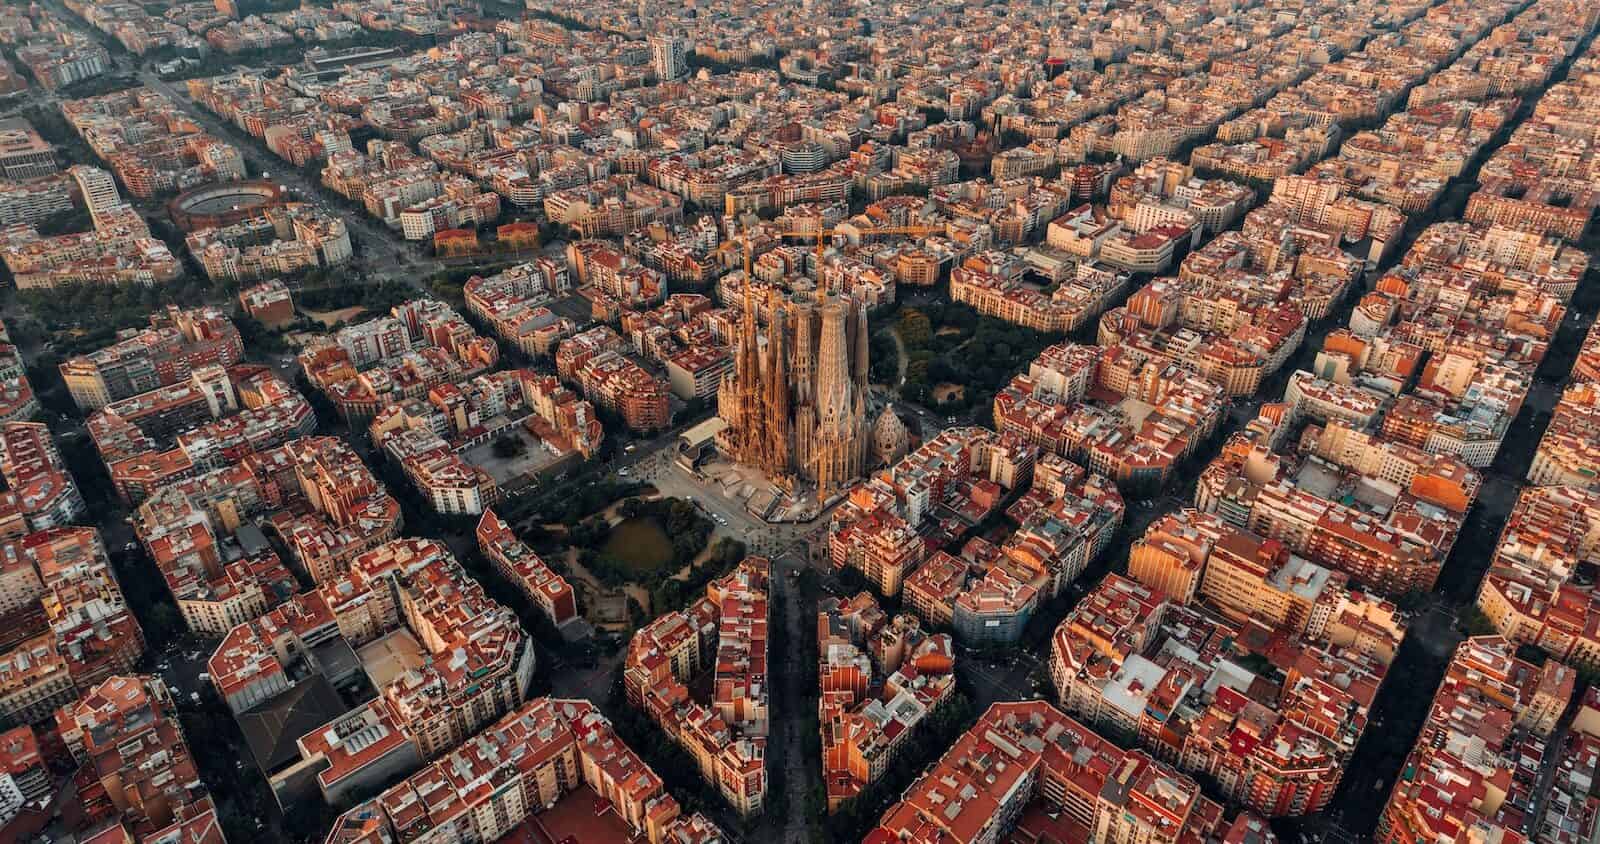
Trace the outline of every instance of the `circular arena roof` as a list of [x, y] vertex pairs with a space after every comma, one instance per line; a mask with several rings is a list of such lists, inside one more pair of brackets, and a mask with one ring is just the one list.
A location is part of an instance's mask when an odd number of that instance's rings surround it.
[[257, 214], [265, 207], [283, 204], [286, 200], [282, 187], [270, 181], [246, 181], [215, 183], [193, 188], [178, 195], [168, 205], [169, 214], [178, 228], [188, 231], [229, 225]]

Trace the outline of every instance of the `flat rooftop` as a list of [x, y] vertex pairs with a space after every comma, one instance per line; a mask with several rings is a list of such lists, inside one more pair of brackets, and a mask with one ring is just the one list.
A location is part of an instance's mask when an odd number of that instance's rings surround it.
[[[482, 469], [490, 475], [498, 485], [502, 486], [543, 473], [573, 454], [571, 450], [564, 450], [552, 443], [547, 443], [521, 425], [511, 425], [495, 438], [465, 450], [461, 456], [466, 462]], [[502, 458], [494, 455], [494, 442], [502, 437], [517, 439], [523, 443], [524, 450], [522, 454], [511, 458]]]
[[49, 152], [53, 149], [52, 145], [45, 141], [26, 119], [18, 117], [0, 119], [0, 156], [34, 153]]
[[1155, 407], [1145, 402], [1131, 398], [1125, 398], [1118, 402], [1118, 407], [1129, 419], [1131, 428], [1137, 429], [1142, 425], [1145, 419], [1154, 411]]
[[375, 688], [382, 689], [407, 672], [419, 669], [424, 665], [425, 657], [422, 647], [409, 630], [401, 629], [387, 635], [359, 649], [357, 653], [362, 665]]
[[1295, 478], [1295, 485], [1301, 490], [1322, 499], [1333, 500], [1340, 489], [1341, 478], [1328, 468], [1313, 461], [1307, 461], [1300, 469]]
[[583, 785], [563, 797], [552, 807], [529, 818], [510, 837], [511, 841], [535, 844], [614, 844], [638, 840], [610, 802], [599, 796], [588, 785]]

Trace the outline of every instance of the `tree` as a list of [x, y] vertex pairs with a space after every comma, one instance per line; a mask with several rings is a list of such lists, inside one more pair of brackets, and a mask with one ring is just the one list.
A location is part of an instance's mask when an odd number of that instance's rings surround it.
[[853, 594], [867, 590], [868, 583], [864, 575], [854, 566], [841, 569], [836, 576], [846, 594]]
[[710, 561], [719, 571], [731, 568], [747, 556], [747, 548], [743, 542], [729, 537], [722, 537], [717, 543], [710, 556]]
[[926, 380], [932, 383], [942, 383], [958, 380], [960, 376], [957, 370], [943, 357], [937, 357], [927, 362], [926, 375]]
[[520, 437], [512, 436], [503, 436], [495, 441], [492, 447], [492, 452], [495, 457], [505, 460], [519, 457], [526, 452], [526, 444]]
[[573, 545], [583, 548], [592, 548], [603, 542], [609, 532], [609, 526], [601, 519], [597, 517], [579, 523], [569, 530], [569, 539]]
[[1498, 632], [1493, 622], [1480, 609], [1473, 605], [1462, 609], [1458, 615], [1457, 628], [1463, 633], [1468, 636], [1492, 635]]
[[1271, 678], [1277, 673], [1277, 668], [1272, 662], [1262, 655], [1252, 652], [1240, 655], [1234, 660], [1240, 665], [1260, 676]]
[[183, 634], [187, 628], [178, 610], [169, 603], [155, 603], [146, 615], [147, 637], [151, 639], [164, 642]]
[[1042, 692], [1048, 694], [1054, 687], [1054, 679], [1049, 670], [1049, 662], [1041, 659], [1030, 674], [1030, 681]]
[[870, 356], [871, 377], [876, 382], [889, 382], [898, 374], [898, 358], [897, 349], [891, 338], [881, 332], [873, 335], [871, 339]]
[[673, 578], [666, 578], [655, 585], [651, 591], [651, 597], [652, 607], [658, 614], [675, 611], [688, 603], [684, 583]]
[[908, 346], [914, 349], [918, 349], [926, 346], [932, 336], [931, 324], [926, 314], [916, 309], [906, 309], [901, 314], [897, 323], [896, 329], [902, 341]]
[[1537, 666], [1542, 666], [1549, 660], [1550, 654], [1542, 648], [1536, 645], [1525, 643], [1517, 647], [1515, 653], [1516, 657]]
[[1428, 600], [1428, 593], [1419, 589], [1410, 589], [1396, 598], [1396, 603], [1399, 608], [1411, 612], [1416, 611], [1425, 605]]

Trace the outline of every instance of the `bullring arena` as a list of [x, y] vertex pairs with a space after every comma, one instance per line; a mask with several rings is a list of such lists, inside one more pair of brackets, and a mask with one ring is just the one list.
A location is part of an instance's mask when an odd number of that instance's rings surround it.
[[226, 226], [259, 214], [267, 207], [285, 204], [286, 198], [282, 187], [270, 181], [255, 180], [209, 184], [181, 193], [168, 203], [168, 211], [175, 225], [186, 232]]

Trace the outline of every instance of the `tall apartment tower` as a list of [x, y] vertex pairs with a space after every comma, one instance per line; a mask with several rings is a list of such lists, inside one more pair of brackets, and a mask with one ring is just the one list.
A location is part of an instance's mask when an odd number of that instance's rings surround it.
[[122, 204], [113, 176], [105, 170], [95, 167], [83, 165], [74, 165], [69, 171], [77, 186], [94, 223], [98, 226], [105, 212]]
[[663, 81], [676, 79], [684, 75], [687, 69], [687, 48], [683, 39], [669, 35], [653, 35], [648, 38], [651, 51], [653, 68], [658, 77]]

